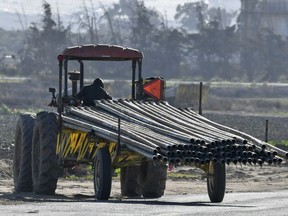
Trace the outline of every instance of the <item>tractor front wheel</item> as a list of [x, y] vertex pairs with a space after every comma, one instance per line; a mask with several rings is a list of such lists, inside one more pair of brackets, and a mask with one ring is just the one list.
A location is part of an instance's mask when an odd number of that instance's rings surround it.
[[97, 200], [108, 200], [109, 197], [111, 192], [112, 176], [112, 170], [111, 159], [110, 154], [108, 148], [101, 148], [97, 150], [96, 156], [94, 162], [94, 186], [95, 196]]

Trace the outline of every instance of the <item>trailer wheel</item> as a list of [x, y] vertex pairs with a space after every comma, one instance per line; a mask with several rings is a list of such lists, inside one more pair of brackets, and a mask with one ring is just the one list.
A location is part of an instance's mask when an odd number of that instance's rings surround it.
[[135, 198], [140, 197], [142, 196], [143, 182], [142, 176], [140, 173], [140, 166], [130, 166], [126, 167], [122, 167], [120, 171], [120, 175], [121, 191], [121, 195], [130, 198]]
[[108, 148], [100, 148], [97, 152], [94, 162], [94, 186], [95, 196], [97, 200], [108, 200], [109, 197], [111, 192], [112, 176], [112, 172], [111, 159], [110, 154]]
[[208, 194], [211, 202], [216, 203], [222, 202], [225, 194], [226, 186], [226, 171], [225, 164], [221, 164], [216, 162], [210, 162], [209, 165], [208, 176], [207, 180], [207, 184]]
[[55, 192], [59, 175], [58, 158], [57, 160], [56, 150], [58, 127], [56, 115], [55, 113], [43, 111], [37, 114], [36, 120], [33, 132], [32, 151], [32, 168], [33, 190], [35, 193], [52, 195], [56, 193]]
[[35, 114], [24, 113], [19, 116], [16, 127], [15, 144], [14, 149], [13, 168], [14, 186], [16, 192], [31, 192], [33, 188], [32, 185], [31, 157], [33, 129], [35, 121]]
[[165, 164], [149, 161], [144, 163], [143, 163], [141, 167], [142, 169], [142, 174], [147, 175], [143, 178], [145, 179], [143, 189], [143, 197], [148, 198], [158, 198], [164, 195], [165, 187], [166, 189], [167, 171], [167, 165]]

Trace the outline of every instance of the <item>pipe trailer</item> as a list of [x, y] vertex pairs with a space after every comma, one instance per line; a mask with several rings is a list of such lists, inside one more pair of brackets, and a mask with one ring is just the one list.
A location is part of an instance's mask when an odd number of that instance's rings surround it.
[[[43, 111], [36, 114], [26, 113], [20, 114], [16, 128], [16, 135], [14, 155], [14, 182], [16, 192], [31, 191], [41, 194], [54, 194], [57, 186], [57, 180], [62, 169], [79, 164], [92, 164], [93, 168], [95, 197], [99, 200], [107, 200], [110, 196], [113, 170], [120, 168], [121, 194], [127, 197], [135, 197], [156, 198], [164, 195], [167, 176], [167, 164], [195, 166], [203, 170], [206, 174], [208, 194], [211, 202], [222, 202], [225, 194], [226, 180], [226, 165], [232, 164], [253, 165], [273, 164], [280, 165], [283, 160], [288, 158], [288, 153], [257, 139], [252, 136], [209, 120], [188, 108], [176, 108], [164, 100], [164, 91], [165, 83], [163, 79], [158, 77], [146, 79], [142, 78], [142, 66], [143, 54], [137, 50], [120, 46], [98, 44], [70, 47], [66, 49], [58, 56], [59, 70], [59, 78], [58, 97], [53, 87], [48, 90], [52, 93], [52, 101], [50, 105], [58, 109], [54, 112]], [[74, 96], [78, 91], [77, 86], [84, 87], [84, 65], [85, 61], [132, 61], [131, 99], [103, 100], [95, 100], [95, 106], [85, 107], [78, 103]], [[68, 72], [68, 66], [69, 62], [78, 62], [80, 71]], [[72, 82], [72, 95], [68, 94], [69, 78]]]

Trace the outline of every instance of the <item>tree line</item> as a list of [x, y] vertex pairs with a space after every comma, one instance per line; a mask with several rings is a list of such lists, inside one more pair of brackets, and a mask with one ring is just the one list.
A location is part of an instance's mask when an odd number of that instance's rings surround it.
[[[28, 30], [6, 31], [0, 28], [0, 46], [17, 52], [18, 60], [14, 66], [5, 64], [0, 60], [0, 73], [10, 75], [31, 76], [41, 74], [57, 74], [57, 64], [56, 57], [65, 47], [84, 44], [117, 44], [138, 49], [145, 54], [143, 65], [144, 74], [164, 77], [166, 79], [178, 79], [196, 81], [224, 81], [274, 82], [287, 80], [288, 64], [286, 60], [288, 40], [276, 34], [270, 29], [255, 29], [254, 37], [242, 39], [241, 32], [245, 27], [239, 17], [246, 15], [241, 12], [239, 14], [230, 12], [220, 8], [211, 8], [203, 1], [179, 4], [176, 9], [175, 19], [176, 27], [168, 22], [166, 16], [153, 8], [147, 8], [144, 0], [121, 0], [109, 7], [100, 4], [94, 5], [91, 0], [89, 5], [83, 0], [84, 10], [75, 14], [74, 18], [68, 26], [64, 26], [60, 14], [52, 14], [51, 7], [47, 2], [43, 4], [42, 18], [40, 23], [32, 23]], [[105, 78], [114, 79], [118, 78], [129, 79], [131, 75], [129, 71], [122, 67], [117, 67], [104, 63], [96, 67], [88, 66], [90, 73]], [[238, 20], [232, 25], [230, 24], [232, 19]]]

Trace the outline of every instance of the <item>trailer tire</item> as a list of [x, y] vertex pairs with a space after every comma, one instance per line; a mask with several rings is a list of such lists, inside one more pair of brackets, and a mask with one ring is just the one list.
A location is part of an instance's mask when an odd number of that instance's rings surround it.
[[225, 164], [223, 164], [216, 162], [210, 162], [209, 164], [208, 173], [207, 184], [208, 194], [211, 202], [213, 203], [217, 203], [222, 202], [225, 194], [226, 186], [226, 169]]
[[13, 166], [13, 173], [15, 192], [31, 192], [33, 189], [32, 184], [32, 178], [31, 157], [32, 145], [33, 129], [35, 121], [35, 114], [25, 113], [19, 115], [16, 126], [15, 143], [14, 149]]
[[33, 190], [36, 193], [50, 195], [56, 194], [55, 192], [59, 175], [58, 159], [56, 154], [56, 150], [58, 130], [57, 118], [55, 113], [51, 112], [44, 111], [37, 114], [36, 120], [33, 132], [32, 149], [32, 168]]
[[148, 198], [158, 198], [164, 195], [165, 187], [166, 189], [167, 171], [167, 165], [159, 162], [155, 162], [149, 161], [144, 163], [143, 163], [141, 167], [142, 171], [142, 175], [144, 175], [143, 179], [145, 179], [143, 189], [143, 197]]
[[110, 196], [111, 191], [112, 177], [112, 170], [111, 159], [110, 154], [108, 148], [103, 147], [105, 148], [101, 148], [97, 151], [96, 156], [94, 162], [94, 186], [95, 196], [97, 200], [108, 200]]
[[130, 166], [126, 167], [122, 167], [120, 171], [120, 175], [121, 191], [121, 195], [130, 198], [134, 198], [141, 197], [142, 195], [143, 181], [141, 178], [140, 170], [140, 166]]

